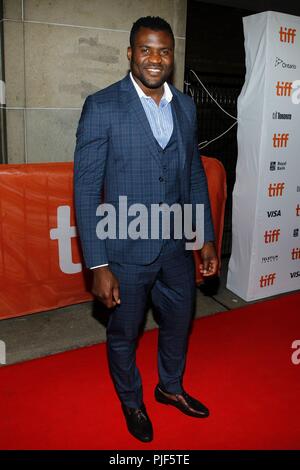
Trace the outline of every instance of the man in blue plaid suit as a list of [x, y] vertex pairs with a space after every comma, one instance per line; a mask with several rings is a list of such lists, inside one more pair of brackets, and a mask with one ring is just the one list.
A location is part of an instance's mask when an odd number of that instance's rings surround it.
[[[180, 204], [204, 205], [204, 243], [201, 250], [203, 276], [212, 276], [217, 273], [218, 267], [206, 180], [197, 147], [197, 124], [195, 107], [191, 98], [167, 83], [173, 71], [175, 40], [170, 24], [158, 17], [145, 17], [135, 21], [130, 34], [130, 46], [127, 53], [131, 72], [122, 80], [88, 97], [85, 101], [78, 127], [74, 167], [75, 204], [77, 221], [85, 262], [88, 268], [93, 269], [93, 294], [111, 311], [107, 329], [107, 338], [109, 365], [129, 431], [137, 439], [147, 443], [153, 439], [153, 429], [143, 401], [141, 377], [136, 365], [136, 344], [149, 295], [159, 315], [158, 369], [159, 382], [155, 389], [155, 398], [160, 403], [173, 405], [187, 415], [199, 418], [209, 416], [207, 407], [184, 391], [182, 383], [188, 334], [195, 296], [194, 262], [192, 252], [185, 250], [184, 237], [176, 238], [174, 226], [167, 238], [162, 229], [156, 237], [147, 236], [131, 237], [123, 231], [133, 220], [132, 213], [121, 216], [122, 195], [128, 204], [142, 204], [150, 213], [152, 204], [162, 207]], [[99, 205], [102, 201], [115, 207], [117, 237], [104, 237], [99, 234], [99, 221], [104, 214]], [[158, 220], [149, 220], [147, 215], [142, 222], [158, 224]]]

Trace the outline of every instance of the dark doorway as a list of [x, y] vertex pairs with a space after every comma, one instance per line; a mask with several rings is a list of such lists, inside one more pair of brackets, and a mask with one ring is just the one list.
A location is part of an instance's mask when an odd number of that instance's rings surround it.
[[[218, 5], [191, 0], [188, 3], [186, 37], [185, 92], [191, 94], [197, 106], [198, 118], [198, 136], [199, 142], [210, 141], [228, 129], [235, 121], [221, 111], [197, 80], [191, 70], [196, 73], [215, 100], [231, 115], [237, 116], [237, 100], [244, 82], [245, 72], [245, 60], [243, 27], [242, 18], [256, 12], [239, 8]], [[232, 192], [235, 180], [235, 170], [237, 158], [237, 126], [235, 125], [229, 132], [219, 139], [212, 142], [199, 151], [203, 155], [215, 157], [223, 163], [227, 174], [228, 199], [226, 208], [223, 241], [222, 252], [223, 257], [229, 256], [231, 251]]]

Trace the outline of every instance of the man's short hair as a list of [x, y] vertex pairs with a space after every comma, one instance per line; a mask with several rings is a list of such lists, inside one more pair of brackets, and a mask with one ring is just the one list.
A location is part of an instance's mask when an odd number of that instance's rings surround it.
[[135, 39], [137, 32], [142, 28], [148, 28], [154, 31], [164, 31], [170, 34], [174, 44], [175, 42], [174, 35], [172, 29], [170, 25], [167, 21], [160, 17], [147, 16], [139, 18], [135, 23], [134, 21], [130, 34], [130, 45], [132, 48], [134, 47]]

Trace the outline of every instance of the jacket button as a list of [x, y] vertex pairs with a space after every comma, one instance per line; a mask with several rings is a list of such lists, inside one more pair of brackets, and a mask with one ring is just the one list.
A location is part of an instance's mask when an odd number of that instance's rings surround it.
[[164, 178], [160, 176], [159, 179], [160, 182], [163, 182], [164, 180]]

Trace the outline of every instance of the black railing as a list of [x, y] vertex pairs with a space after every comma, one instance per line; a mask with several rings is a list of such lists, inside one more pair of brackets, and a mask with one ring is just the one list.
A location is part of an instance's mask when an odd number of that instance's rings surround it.
[[[195, 76], [191, 71], [187, 71], [185, 75], [185, 93], [192, 96], [197, 107], [198, 121], [198, 140], [200, 144], [205, 145], [205, 141], [209, 142], [228, 129], [235, 121], [221, 110], [200, 84]], [[226, 171], [227, 179], [227, 189], [228, 193], [225, 214], [224, 228], [222, 250], [222, 257], [230, 256], [231, 250], [231, 245], [232, 193], [235, 180], [235, 172], [237, 157], [237, 124], [229, 132], [217, 140], [213, 141], [200, 150], [201, 155], [215, 157], [222, 162]], [[215, 75], [205, 74], [195, 71], [195, 72], [214, 99], [232, 116], [237, 116], [237, 99], [239, 95], [244, 81], [244, 77], [233, 75]]]

